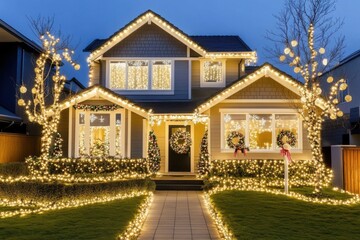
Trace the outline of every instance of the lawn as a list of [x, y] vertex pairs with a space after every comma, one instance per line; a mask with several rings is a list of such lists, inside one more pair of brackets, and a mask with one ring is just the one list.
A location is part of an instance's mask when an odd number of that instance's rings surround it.
[[[248, 191], [237, 191], [225, 191], [212, 195], [211, 198], [216, 207], [222, 214], [224, 220], [231, 229], [237, 239], [337, 239], [360, 239], [360, 205], [352, 206], [335, 206], [315, 204], [301, 201], [281, 195], [275, 195], [267, 193]], [[298, 191], [307, 192], [307, 189]]]
[[0, 239], [14, 239], [19, 240], [24, 239], [29, 240], [33, 239], [40, 240], [72, 239], [73, 240], [84, 239], [88, 240], [95, 239], [105, 239], [103, 240], [115, 239], [117, 235], [124, 231], [128, 223], [134, 216], [139, 206], [145, 198], [144, 196], [120, 200], [116, 200], [111, 202], [89, 205], [83, 207], [73, 208], [47, 212], [43, 214], [34, 214], [23, 217], [16, 217], [0, 219]]

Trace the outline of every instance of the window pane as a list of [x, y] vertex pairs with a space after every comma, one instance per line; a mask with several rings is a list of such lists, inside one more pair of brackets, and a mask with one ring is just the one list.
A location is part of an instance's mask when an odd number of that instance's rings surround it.
[[222, 62], [218, 61], [205, 61], [204, 64], [204, 82], [222, 82], [223, 80]]
[[128, 89], [133, 90], [144, 90], [148, 89], [148, 61], [128, 61]]
[[250, 149], [272, 149], [272, 115], [270, 114], [250, 114], [249, 117], [249, 141]]
[[90, 126], [110, 126], [110, 114], [92, 114], [94, 113], [90, 114]]
[[111, 62], [110, 65], [110, 88], [113, 89], [125, 89], [126, 75], [126, 63], [124, 62]]
[[157, 90], [171, 90], [171, 61], [153, 61], [152, 64], [152, 89]]
[[[278, 135], [282, 130], [290, 131], [293, 135], [294, 135], [296, 140], [297, 140], [299, 135], [298, 131], [299, 121], [298, 115], [294, 114], [279, 114], [275, 115], [275, 129], [276, 139]], [[298, 141], [296, 141], [295, 145], [291, 147], [294, 148], [298, 148]], [[279, 148], [277, 145], [276, 143], [276, 147]]]
[[[235, 131], [239, 132], [245, 136], [246, 126], [246, 115], [244, 114], [224, 114], [223, 120], [224, 122], [224, 137], [223, 135], [224, 140], [224, 144], [223, 148], [226, 149], [230, 149], [230, 148], [227, 143], [227, 138], [230, 133], [234, 131]], [[239, 139], [234, 139], [235, 142], [239, 141], [237, 140]]]

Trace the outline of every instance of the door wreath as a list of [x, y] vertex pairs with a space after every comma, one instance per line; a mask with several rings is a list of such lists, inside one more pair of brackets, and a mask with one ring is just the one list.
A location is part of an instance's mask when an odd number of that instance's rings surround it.
[[[227, 144], [230, 148], [235, 149], [241, 149], [245, 147], [245, 138], [243, 134], [237, 131], [232, 131], [227, 137]], [[234, 144], [234, 138], [238, 138], [239, 139], [236, 144], [235, 142]]]
[[169, 141], [171, 149], [175, 151], [176, 153], [181, 154], [185, 154], [189, 152], [190, 150], [191, 145], [192, 141], [191, 138], [190, 133], [182, 130], [178, 130], [172, 134]]

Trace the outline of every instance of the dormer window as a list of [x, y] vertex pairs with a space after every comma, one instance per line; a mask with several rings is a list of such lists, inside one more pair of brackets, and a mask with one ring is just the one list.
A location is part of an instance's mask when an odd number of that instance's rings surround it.
[[201, 62], [201, 87], [225, 87], [225, 61], [217, 60], [212, 61], [208, 60]]
[[173, 84], [173, 65], [171, 60], [121, 60], [117, 61], [109, 61], [109, 69], [108, 86], [113, 90], [132, 90], [132, 92], [136, 91], [151, 90], [151, 92], [164, 91], [164, 90], [171, 91]]

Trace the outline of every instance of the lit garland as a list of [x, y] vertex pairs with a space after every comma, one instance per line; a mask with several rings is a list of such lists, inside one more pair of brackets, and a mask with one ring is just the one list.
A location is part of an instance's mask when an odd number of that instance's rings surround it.
[[169, 141], [170, 146], [172, 150], [179, 154], [187, 154], [190, 150], [190, 149], [192, 142], [191, 137], [189, 132], [182, 130], [178, 130], [172, 134]]
[[160, 126], [162, 122], [171, 121], [185, 121], [185, 126], [188, 121], [190, 121], [195, 124], [199, 124], [198, 123], [207, 125], [208, 124], [209, 116], [199, 114], [199, 112], [195, 110], [193, 114], [169, 114], [171, 115], [163, 114], [155, 114], [151, 112], [149, 114], [149, 122], [150, 126], [154, 126], [156, 124]]
[[141, 229], [145, 221], [146, 217], [148, 214], [151, 204], [153, 200], [153, 194], [149, 193], [147, 197], [143, 203], [142, 203], [137, 212], [137, 214], [134, 219], [128, 225], [125, 231], [120, 235], [118, 237], [119, 240], [129, 240], [136, 239], [140, 235]]
[[276, 139], [277, 143], [277, 146], [282, 147], [283, 145], [283, 139], [286, 138], [285, 142], [287, 143], [292, 147], [294, 147], [296, 144], [297, 140], [294, 133], [288, 130], [281, 130], [279, 134], [278, 134]]
[[[64, 87], [66, 77], [60, 74], [60, 68], [65, 60], [73, 66], [75, 70], [79, 70], [81, 66], [73, 61], [71, 55], [75, 53], [66, 48], [64, 49], [59, 49], [60, 39], [47, 32], [40, 37], [42, 43], [43, 51], [37, 59], [36, 62], [36, 66], [34, 70], [35, 74], [35, 83], [31, 91], [33, 100], [29, 100], [26, 102], [21, 97], [18, 101], [18, 105], [25, 107], [27, 116], [28, 116], [30, 122], [35, 122], [42, 126], [41, 147], [41, 154], [43, 159], [46, 160], [50, 153], [50, 148], [53, 138], [53, 134], [57, 132], [58, 124], [60, 120], [60, 116], [61, 108], [59, 102], [62, 91]], [[51, 77], [52, 83], [51, 82], [53, 96], [52, 97], [52, 104], [46, 109], [46, 88], [45, 83], [50, 73], [49, 67], [54, 67], [55, 69], [54, 73]], [[28, 89], [24, 86], [20, 86], [20, 94], [25, 94]], [[42, 170], [46, 172], [46, 168]]]
[[113, 111], [121, 108], [121, 106], [115, 104], [111, 105], [98, 105], [80, 104], [76, 104], [72, 106], [74, 107], [73, 108], [78, 110], [91, 111], [96, 111], [94, 112], [101, 111]]

